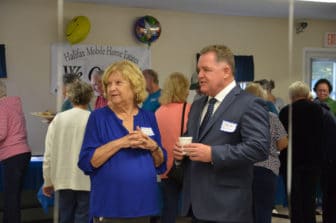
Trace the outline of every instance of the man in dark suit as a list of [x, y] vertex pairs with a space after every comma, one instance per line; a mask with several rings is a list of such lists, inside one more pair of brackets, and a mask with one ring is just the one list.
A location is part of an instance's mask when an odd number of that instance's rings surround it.
[[198, 63], [198, 77], [200, 90], [205, 96], [195, 101], [192, 105], [189, 116], [186, 135], [193, 137], [193, 143], [184, 145], [182, 150], [178, 143], [174, 150], [175, 160], [183, 160], [183, 152], [187, 153], [183, 186], [182, 209], [182, 215], [192, 214], [196, 222], [252, 223], [252, 183], [253, 163], [267, 159], [270, 146], [270, 132], [268, 112], [264, 101], [245, 92], [237, 85], [234, 79], [234, 56], [228, 47], [220, 45], [213, 45], [205, 48], [201, 51]]

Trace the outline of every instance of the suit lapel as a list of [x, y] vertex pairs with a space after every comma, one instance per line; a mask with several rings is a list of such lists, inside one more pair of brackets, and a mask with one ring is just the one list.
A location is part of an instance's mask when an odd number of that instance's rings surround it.
[[[241, 93], [242, 89], [238, 86], [234, 87], [224, 99], [219, 106], [211, 118], [208, 123], [205, 127], [204, 130], [199, 137], [199, 142], [205, 136], [210, 129], [216, 122], [217, 121], [221, 121], [221, 120], [223, 117], [224, 112], [228, 109], [236, 97]], [[200, 125], [198, 122], [198, 132], [199, 130]], [[205, 103], [207, 102], [206, 100]], [[202, 108], [201, 111], [202, 113]]]

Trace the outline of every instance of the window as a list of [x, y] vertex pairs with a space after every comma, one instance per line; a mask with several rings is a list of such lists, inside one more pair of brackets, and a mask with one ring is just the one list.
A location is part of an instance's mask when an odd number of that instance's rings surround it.
[[[333, 88], [336, 87], [336, 59], [333, 60], [321, 58], [316, 58], [318, 59], [312, 59], [311, 62], [311, 77], [312, 75], [311, 82], [311, 88], [312, 90], [314, 86], [317, 81], [322, 78], [327, 79], [332, 84]], [[334, 89], [333, 92], [330, 93], [330, 97], [334, 99], [336, 98], [336, 94]]]
[[[333, 87], [333, 92], [329, 93], [331, 98], [336, 99], [336, 90], [335, 92], [336, 84], [336, 49], [321, 48], [308, 48], [304, 50], [304, 59], [303, 63], [304, 67], [304, 77], [305, 81], [309, 84], [312, 90], [317, 81], [322, 78], [329, 80]], [[313, 92], [313, 96], [316, 97], [315, 92]]]

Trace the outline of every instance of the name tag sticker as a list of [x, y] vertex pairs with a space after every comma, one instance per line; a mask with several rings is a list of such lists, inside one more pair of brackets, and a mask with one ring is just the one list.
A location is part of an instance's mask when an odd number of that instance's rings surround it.
[[141, 131], [148, 136], [154, 136], [154, 132], [153, 132], [152, 128], [148, 127], [141, 127]]
[[235, 123], [223, 120], [223, 121], [221, 125], [221, 131], [228, 132], [232, 133], [233, 132], [236, 130], [237, 126], [237, 124]]

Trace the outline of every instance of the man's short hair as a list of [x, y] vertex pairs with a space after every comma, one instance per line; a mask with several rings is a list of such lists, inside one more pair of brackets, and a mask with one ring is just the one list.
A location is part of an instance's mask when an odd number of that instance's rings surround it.
[[233, 75], [235, 71], [235, 64], [234, 55], [231, 50], [231, 49], [224, 45], [212, 45], [205, 47], [200, 51], [200, 56], [209, 52], [213, 52], [215, 53], [217, 58], [217, 62], [223, 61], [227, 63], [228, 63], [231, 68]]
[[158, 73], [152, 69], [146, 69], [141, 72], [145, 75], [150, 75], [148, 76], [152, 77], [154, 83], [159, 84]]

